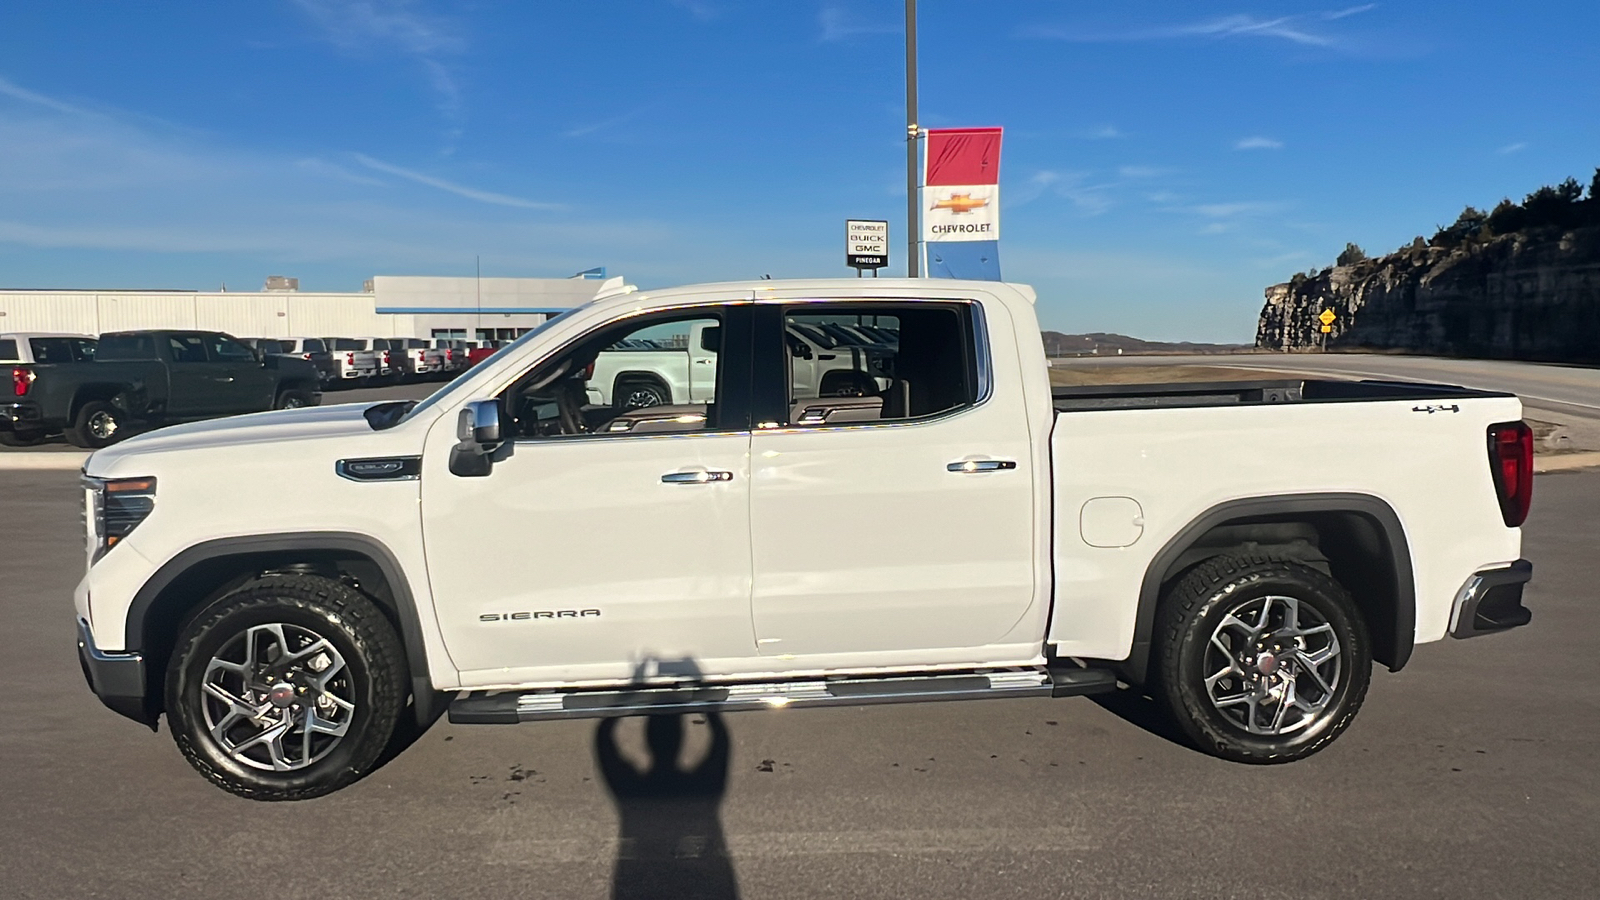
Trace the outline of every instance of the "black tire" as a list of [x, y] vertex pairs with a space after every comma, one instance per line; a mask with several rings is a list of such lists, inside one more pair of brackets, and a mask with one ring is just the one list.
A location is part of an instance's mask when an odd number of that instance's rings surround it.
[[[390, 741], [408, 696], [404, 649], [390, 623], [368, 597], [340, 581], [313, 575], [272, 575], [248, 583], [199, 611], [181, 630], [167, 672], [165, 698], [170, 730], [181, 753], [204, 777], [225, 790], [248, 799], [274, 801], [309, 799], [341, 789], [368, 774]], [[266, 678], [256, 677], [248, 705], [272, 702], [264, 689], [269, 685], [284, 688], [282, 719], [302, 725], [287, 729], [289, 741], [274, 754], [270, 745], [224, 747], [213, 736], [206, 715], [223, 724], [229, 705], [204, 689], [209, 666], [217, 659], [241, 655], [240, 647], [253, 641], [261, 649]], [[328, 705], [329, 721], [346, 729], [340, 737], [314, 734], [309, 763], [302, 744], [307, 713], [322, 709], [322, 704], [300, 699], [317, 697], [311, 682], [323, 671], [329, 692], [354, 705], [347, 711]], [[307, 657], [303, 664], [274, 670], [272, 646], [285, 647], [270, 631], [251, 632], [250, 628], [277, 624], [294, 652], [306, 652], [312, 637], [324, 639], [342, 661], [342, 667], [318, 654]], [[236, 718], [223, 735], [239, 737], [239, 745], [264, 732], [252, 721]], [[212, 677], [229, 689], [228, 679], [238, 677], [239, 692], [250, 690], [243, 677], [222, 672]], [[280, 772], [265, 767], [280, 757], [297, 768]]]
[[1261, 765], [1302, 759], [1326, 747], [1346, 729], [1363, 703], [1370, 679], [1371, 641], [1359, 609], [1340, 583], [1306, 564], [1262, 554], [1215, 557], [1194, 568], [1169, 590], [1157, 612], [1155, 690], [1178, 725], [1200, 750], [1227, 760]]
[[93, 400], [83, 404], [74, 417], [72, 426], [65, 430], [65, 438], [75, 446], [86, 449], [101, 449], [127, 436], [128, 432], [126, 415], [107, 401]]
[[277, 396], [273, 408], [279, 410], [284, 409], [303, 408], [311, 405], [311, 398], [306, 392], [298, 390], [285, 390]]
[[24, 430], [20, 431], [8, 430], [0, 430], [0, 446], [17, 447], [24, 447], [36, 445], [45, 440], [47, 436], [43, 430]]
[[670, 404], [671, 400], [669, 391], [658, 383], [640, 380], [620, 381], [614, 391], [614, 407], [619, 410], [640, 409]]

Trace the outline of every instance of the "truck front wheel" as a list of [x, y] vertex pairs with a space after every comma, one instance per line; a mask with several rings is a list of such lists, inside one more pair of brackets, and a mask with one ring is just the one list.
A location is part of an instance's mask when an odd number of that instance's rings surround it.
[[1351, 722], [1364, 699], [1370, 676], [1372, 647], [1359, 609], [1338, 581], [1300, 562], [1255, 554], [1218, 557], [1200, 564], [1170, 589], [1159, 608], [1156, 638], [1158, 689], [1173, 718], [1201, 750], [1228, 760], [1261, 764], [1286, 762], [1306, 757], [1331, 743]]
[[391, 739], [406, 699], [405, 657], [392, 625], [366, 596], [340, 581], [313, 575], [272, 575], [250, 582], [199, 611], [180, 632], [167, 673], [166, 698], [170, 729], [181, 753], [205, 777], [228, 792], [256, 800], [300, 800], [331, 793], [359, 779], [369, 772]]

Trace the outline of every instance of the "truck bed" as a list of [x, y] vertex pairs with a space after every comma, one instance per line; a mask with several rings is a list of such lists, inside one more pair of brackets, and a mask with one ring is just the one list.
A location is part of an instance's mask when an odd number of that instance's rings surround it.
[[1512, 395], [1448, 385], [1370, 380], [1360, 381], [1280, 379], [1276, 380], [1073, 386], [1056, 386], [1051, 390], [1054, 409], [1060, 413], [1090, 410], [1203, 407], [1295, 403], [1314, 403], [1391, 400], [1446, 400], [1489, 397], [1503, 397]]

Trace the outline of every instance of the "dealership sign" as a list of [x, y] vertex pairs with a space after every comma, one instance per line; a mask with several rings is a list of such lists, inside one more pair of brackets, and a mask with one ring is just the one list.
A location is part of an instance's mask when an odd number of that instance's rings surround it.
[[876, 269], [888, 266], [888, 222], [880, 220], [846, 220], [846, 251], [847, 265], [857, 269]]

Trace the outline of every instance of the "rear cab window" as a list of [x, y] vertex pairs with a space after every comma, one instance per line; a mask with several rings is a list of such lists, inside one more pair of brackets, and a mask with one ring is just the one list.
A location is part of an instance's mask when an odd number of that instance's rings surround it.
[[[973, 303], [821, 302], [785, 306], [782, 315], [785, 395], [781, 404], [785, 418], [777, 424], [793, 427], [882, 424], [944, 416], [980, 403], [976, 315]], [[758, 353], [770, 354], [774, 348], [759, 348]]]
[[0, 339], [0, 362], [20, 362], [20, 357], [18, 353], [18, 342], [14, 339]]

